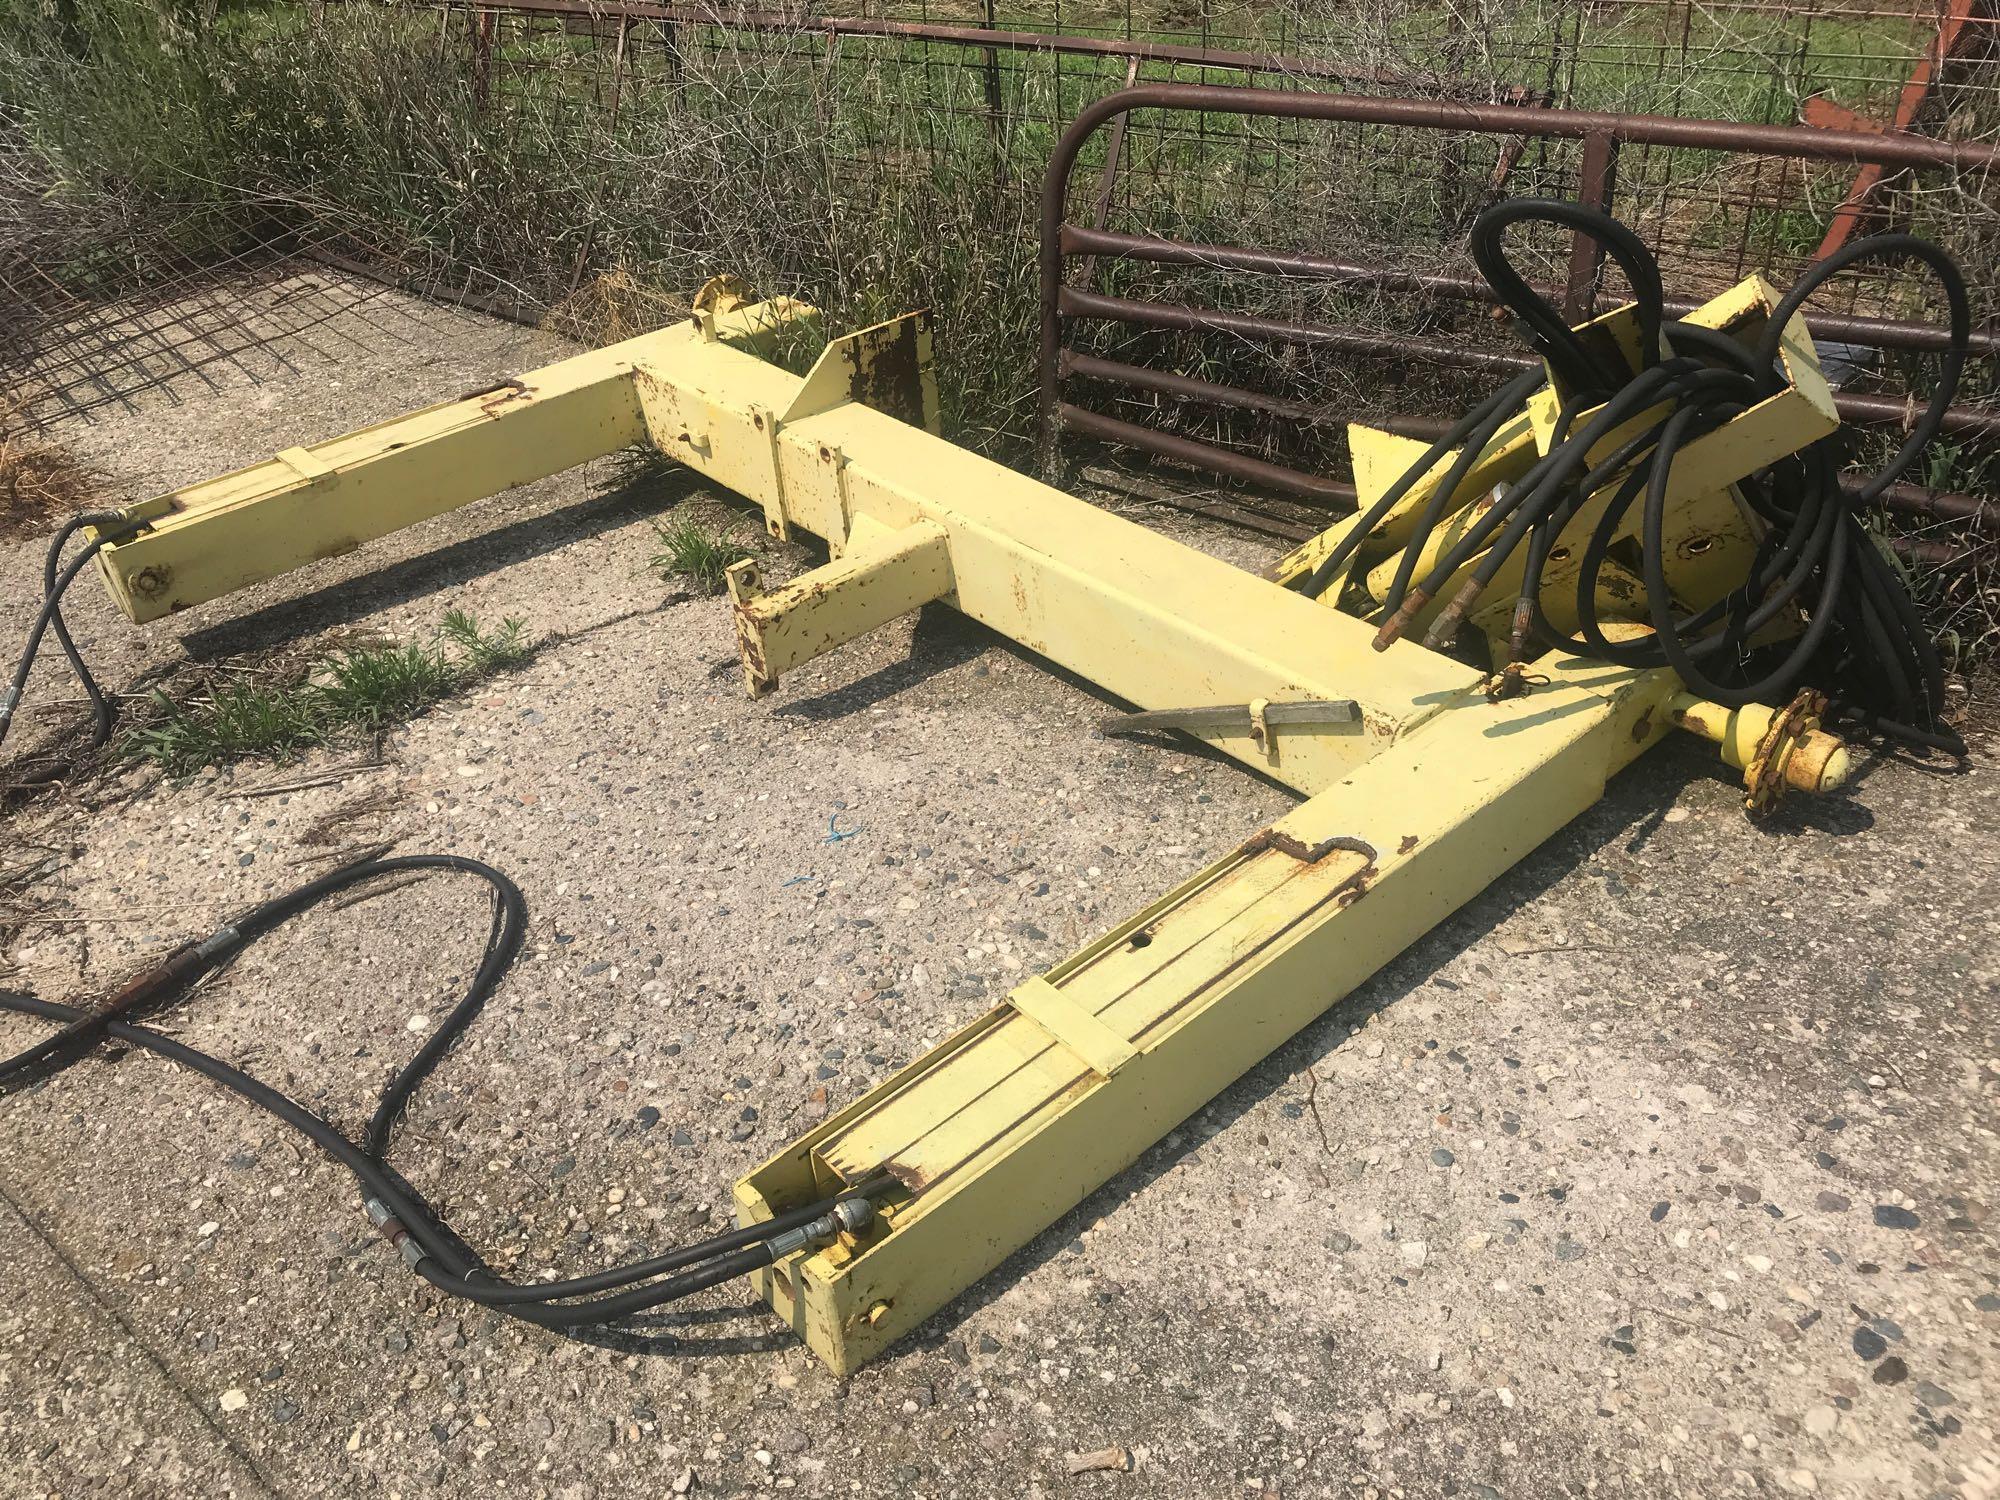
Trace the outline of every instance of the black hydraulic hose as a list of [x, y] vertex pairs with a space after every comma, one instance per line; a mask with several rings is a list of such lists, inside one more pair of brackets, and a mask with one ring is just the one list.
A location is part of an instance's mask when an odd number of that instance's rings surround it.
[[[69, 586], [103, 547], [138, 528], [139, 524], [114, 513], [91, 513], [77, 516], [62, 524], [52, 540], [45, 556], [43, 597], [10, 680], [0, 692], [0, 744], [5, 740], [46, 634], [53, 634], [92, 707], [93, 727], [89, 744], [92, 749], [108, 742], [116, 715], [71, 638], [59, 606]], [[96, 527], [98, 534], [65, 566], [61, 556], [70, 539], [84, 527]], [[26, 776], [21, 784], [31, 785], [58, 778], [60, 771]]]
[[[224, 1086], [296, 1130], [354, 1175], [370, 1205], [370, 1218], [420, 1275], [442, 1290], [542, 1326], [567, 1329], [624, 1318], [772, 1263], [780, 1236], [832, 1233], [831, 1224], [862, 1225], [873, 1212], [868, 1198], [891, 1185], [879, 1176], [784, 1214], [625, 1266], [553, 1281], [509, 1282], [467, 1257], [430, 1202], [404, 1182], [386, 1160], [390, 1137], [402, 1108], [481, 1010], [524, 944], [527, 919], [525, 899], [510, 878], [483, 862], [454, 855], [424, 854], [371, 859], [343, 867], [253, 908], [202, 943], [185, 945], [97, 1011], [0, 993], [0, 1008], [64, 1023], [62, 1032], [0, 1064], [0, 1088], [73, 1061], [94, 1042], [108, 1036], [170, 1059]], [[463, 996], [385, 1087], [361, 1141], [356, 1141], [288, 1096], [243, 1071], [129, 1017], [186, 989], [251, 943], [335, 894], [379, 877], [407, 872], [468, 874], [484, 881], [494, 896], [494, 912], [483, 955]]]
[[[1472, 257], [1549, 371], [1564, 404], [1544, 452], [1519, 479], [1481, 507], [1417, 577], [1431, 537], [1449, 513], [1470, 460], [1463, 451], [1421, 509], [1380, 605], [1379, 650], [1400, 637], [1447, 586], [1455, 590], [1431, 624], [1426, 644], [1447, 646], [1466, 615], [1516, 556], [1522, 576], [1512, 631], [1512, 659], [1519, 661], [1530, 643], [1630, 665], [1671, 667], [1694, 692], [1732, 707], [1785, 694], [1816, 668], [1837, 686], [1832, 716], [1865, 730], [1963, 756], [1963, 740], [1937, 723], [1944, 705], [1942, 663], [1897, 568], [1883, 554], [1858, 513], [1911, 467], [1940, 429], [1965, 363], [1972, 315], [1962, 273], [1942, 248], [1899, 233], [1857, 241], [1812, 267], [1774, 308], [1754, 349], [1715, 329], [1665, 319], [1658, 263], [1632, 231], [1598, 210], [1560, 201], [1520, 198], [1487, 210], [1471, 231]], [[1707, 606], [1682, 615], [1666, 579], [1665, 512], [1676, 459], [1691, 444], [1788, 385], [1781, 347], [1790, 319], [1829, 278], [1862, 264], [1917, 264], [1937, 280], [1949, 305], [1949, 340], [1928, 404], [1888, 463], [1853, 493], [1840, 489], [1841, 444], [1830, 436], [1736, 486], [1763, 531], [1741, 582]], [[1580, 336], [1511, 264], [1502, 241], [1507, 229], [1530, 221], [1558, 225], [1598, 240], [1632, 286], [1639, 336], [1636, 366], [1628, 367], [1606, 337]], [[1532, 373], [1509, 383], [1460, 421], [1351, 526], [1303, 586], [1318, 594], [1409, 490], [1459, 445], [1483, 447], [1542, 382]], [[1599, 582], [1635, 504], [1648, 636], [1612, 642], [1599, 615]], [[1611, 485], [1578, 559], [1575, 638], [1557, 632], [1542, 609], [1542, 578], [1566, 526]], [[1756, 645], [1759, 635], [1787, 610], [1803, 611], [1804, 629], [1785, 647]], [[1587, 457], [1614, 430], [1657, 408], [1664, 414], [1601, 460]]]
[[1312, 572], [1288, 586], [1315, 597], [1324, 591], [1337, 571], [1393, 509], [1413, 485], [1455, 447], [1482, 451], [1497, 430], [1520, 410], [1523, 402], [1543, 383], [1539, 372], [1529, 371], [1515, 378], [1454, 423], [1364, 514], [1351, 523], [1342, 538]]
[[1626, 371], [1606, 368], [1586, 347], [1561, 313], [1521, 276], [1506, 255], [1502, 241], [1505, 230], [1520, 222], [1542, 222], [1567, 227], [1593, 238], [1624, 271], [1635, 300], [1639, 330], [1639, 363], [1642, 370], [1657, 362], [1663, 319], [1664, 290], [1657, 262], [1645, 245], [1630, 229], [1606, 213], [1566, 200], [1525, 197], [1503, 201], [1482, 213], [1471, 231], [1472, 259], [1503, 305], [1517, 316], [1538, 352], [1548, 360], [1572, 393], [1607, 392], [1625, 381]]

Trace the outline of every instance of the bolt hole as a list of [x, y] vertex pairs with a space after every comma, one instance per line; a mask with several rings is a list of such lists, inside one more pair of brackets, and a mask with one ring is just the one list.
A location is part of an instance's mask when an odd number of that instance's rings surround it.
[[1559, 564], [1567, 561], [1571, 555], [1571, 549], [1567, 547], [1557, 547], [1550, 552], [1548, 559], [1549, 563]]
[[1152, 941], [1152, 934], [1142, 931], [1131, 935], [1128, 946], [1135, 951], [1149, 947]]
[[1691, 539], [1683, 545], [1682, 551], [1685, 556], [1701, 556], [1712, 550], [1716, 543], [1716, 539], [1712, 536], [1702, 536]]

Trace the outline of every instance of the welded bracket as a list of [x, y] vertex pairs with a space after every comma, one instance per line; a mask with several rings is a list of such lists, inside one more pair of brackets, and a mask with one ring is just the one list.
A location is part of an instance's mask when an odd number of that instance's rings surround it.
[[953, 590], [951, 558], [944, 528], [927, 520], [895, 531], [866, 521], [850, 533], [850, 545], [842, 556], [766, 594], [753, 561], [735, 563], [727, 574], [746, 685], [753, 697], [774, 691], [783, 673], [928, 602], [948, 596]]
[[1096, 1015], [1078, 1005], [1038, 975], [1016, 988], [1008, 997], [1009, 1004], [1087, 1066], [1097, 1076], [1108, 1079], [1139, 1054], [1130, 1042], [1102, 1022]]
[[930, 312], [921, 310], [831, 340], [817, 359], [781, 419], [788, 424], [853, 401], [935, 434], [941, 430], [939, 398], [933, 368], [933, 343]]

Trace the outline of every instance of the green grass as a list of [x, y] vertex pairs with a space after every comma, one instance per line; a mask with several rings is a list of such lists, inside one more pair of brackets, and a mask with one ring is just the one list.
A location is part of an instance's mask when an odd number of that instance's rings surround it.
[[178, 778], [246, 758], [288, 759], [308, 749], [375, 734], [495, 673], [524, 661], [533, 649], [523, 640], [523, 621], [509, 619], [489, 632], [463, 611], [451, 611], [431, 642], [340, 649], [307, 663], [302, 671], [280, 671], [223, 686], [185, 702], [156, 691], [143, 722], [125, 732], [116, 749], [121, 759], [149, 763]]
[[718, 530], [692, 517], [677, 517], [653, 523], [658, 547], [650, 559], [650, 566], [664, 578], [680, 578], [700, 593], [715, 594], [723, 591], [729, 566], [751, 556], [750, 550], [732, 538], [726, 530]]

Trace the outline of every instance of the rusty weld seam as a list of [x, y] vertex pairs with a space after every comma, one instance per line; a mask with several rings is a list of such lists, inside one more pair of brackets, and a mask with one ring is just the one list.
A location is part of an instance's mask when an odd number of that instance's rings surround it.
[[1379, 860], [1379, 852], [1366, 841], [1352, 836], [1336, 835], [1309, 845], [1294, 835], [1272, 827], [1268, 827], [1259, 831], [1238, 848], [1238, 854], [1250, 855], [1272, 848], [1308, 864], [1315, 863], [1337, 849], [1362, 855], [1372, 865]]

